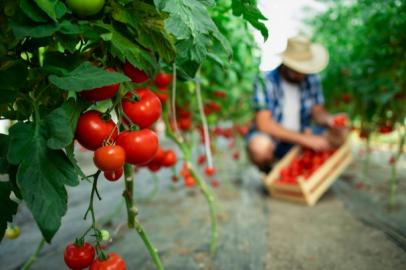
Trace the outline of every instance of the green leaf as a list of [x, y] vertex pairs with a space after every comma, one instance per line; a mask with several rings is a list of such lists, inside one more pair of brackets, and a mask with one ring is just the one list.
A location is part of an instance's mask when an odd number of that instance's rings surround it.
[[[28, 68], [25, 63], [21, 60], [22, 61], [17, 61], [10, 63], [4, 67], [0, 69], [0, 90], [10, 90], [17, 91], [28, 87], [28, 83], [27, 79], [28, 75]], [[7, 93], [2, 91], [2, 95]]]
[[51, 0], [52, 3], [53, 1], [55, 13], [56, 14], [56, 18], [59, 19], [63, 17], [67, 12], [67, 8], [66, 8], [65, 4], [57, 0]]
[[257, 1], [255, 0], [232, 0], [232, 3], [233, 15], [237, 16], [241, 16], [242, 15], [244, 20], [248, 21], [253, 27], [259, 30], [264, 38], [264, 42], [268, 39], [269, 33], [268, 35], [268, 30], [265, 25], [264, 23], [258, 21], [261, 20], [267, 20], [267, 19], [261, 12], [257, 7]]
[[7, 155], [9, 148], [9, 136], [4, 134], [0, 134], [0, 174], [7, 174], [8, 172], [8, 168], [9, 164], [7, 159]]
[[[37, 4], [49, 17], [55, 21], [57, 20], [55, 11], [54, 6], [51, 2], [52, 1], [46, 0], [34, 0]], [[55, 3], [57, 2], [55, 1], [54, 1]]]
[[20, 122], [14, 125], [10, 130], [10, 148], [8, 157], [10, 163], [15, 164], [21, 163], [18, 170], [17, 179], [23, 198], [34, 217], [46, 241], [50, 243], [53, 237], [61, 225], [61, 218], [66, 214], [67, 208], [67, 193], [64, 185], [75, 186], [79, 183], [75, 172], [73, 166], [63, 151], [50, 149], [47, 144], [52, 137], [56, 141], [60, 141], [55, 137], [55, 132], [50, 132], [47, 128], [50, 126], [43, 119], [37, 126]]
[[[189, 76], [194, 77], [198, 69], [206, 57], [207, 51], [206, 47], [211, 45], [211, 36], [222, 42], [226, 39], [222, 36], [205, 8], [214, 6], [215, 2], [208, 0], [195, 1], [191, 0], [154, 0], [158, 10], [167, 12], [171, 14], [169, 18], [165, 20], [165, 26], [168, 33], [174, 35], [178, 41], [176, 44], [178, 51], [177, 60], [184, 70]], [[229, 50], [225, 50], [230, 60], [232, 56]], [[228, 44], [223, 44], [223, 48], [232, 49]]]
[[113, 10], [112, 15], [115, 20], [128, 25], [134, 33], [134, 38], [143, 46], [159, 53], [160, 57], [164, 59], [168, 63], [174, 62], [176, 55], [176, 48], [173, 44], [173, 40], [165, 30], [164, 20], [169, 16], [164, 13], [158, 13], [154, 6], [138, 1], [133, 1], [131, 8], [126, 8], [116, 4], [112, 4]]
[[154, 56], [137, 45], [130, 40], [131, 36], [129, 35], [128, 37], [116, 30], [110, 25], [102, 24], [97, 24], [97, 26], [109, 31], [110, 35], [101, 35], [102, 39], [105, 40], [108, 49], [113, 56], [119, 58], [123, 62], [127, 60], [134, 66], [141, 70], [145, 71], [147, 75], [153, 78], [156, 76], [157, 71], [158, 67]]
[[49, 81], [54, 84], [58, 87], [65, 90], [76, 91], [89, 90], [122, 82], [126, 81], [130, 81], [130, 79], [121, 73], [108, 71], [101, 68], [94, 67], [91, 63], [88, 62], [81, 65], [77, 68], [64, 77], [58, 77], [55, 75], [49, 75]]
[[88, 178], [81, 169], [78, 165], [77, 163], [78, 163], [74, 155], [74, 143], [72, 143], [72, 144], [65, 148], [67, 156], [71, 162], [74, 167], [75, 171], [84, 179], [85, 179], [90, 182], [90, 181]]
[[5, 231], [7, 228], [7, 222], [11, 222], [13, 221], [13, 217], [17, 212], [18, 204], [10, 199], [11, 187], [10, 183], [8, 182], [0, 182], [0, 209], [2, 209], [2, 212], [0, 216], [0, 241], [2, 241]]
[[[64, 102], [61, 107], [65, 112], [69, 120], [71, 131], [74, 135], [75, 132], [78, 120], [82, 112], [86, 110], [91, 104], [91, 102], [78, 97], [76, 101], [73, 97], [71, 97]], [[71, 92], [69, 93], [73, 93], [75, 92]]]
[[75, 50], [76, 46], [78, 43], [78, 36], [75, 34], [71, 34], [67, 35], [59, 33], [56, 36], [57, 40], [60, 41], [61, 45], [65, 48], [70, 52], [73, 53]]
[[233, 50], [230, 43], [228, 41], [220, 32], [216, 32], [211, 35], [223, 46], [224, 51], [227, 53], [228, 61], [231, 62], [233, 55]]
[[65, 76], [69, 74], [69, 72], [65, 69], [53, 66], [51, 66], [47, 65], [39, 68], [35, 68], [35, 70], [37, 70], [41, 72], [41, 73], [45, 75], [54, 74], [62, 76]]
[[224, 64], [222, 60], [216, 55], [211, 53], [207, 53], [207, 57], [213, 60], [213, 62], [219, 65], [219, 66], [224, 67]]
[[60, 23], [60, 25], [61, 29], [58, 31], [64, 34], [79, 34], [83, 32], [77, 27], [70, 22], [66, 20], [62, 20]]
[[73, 133], [70, 127], [69, 119], [66, 114], [64, 109], [60, 108], [57, 108], [44, 118], [42, 123], [44, 126], [44, 128], [48, 130], [50, 134], [50, 137], [47, 142], [48, 147], [55, 150], [63, 148], [67, 146], [72, 143], [73, 139]]
[[43, 37], [50, 36], [61, 28], [58, 22], [40, 23], [36, 22], [30, 19], [24, 14], [18, 14], [9, 19], [9, 25], [13, 32], [16, 37], [31, 37], [38, 38]]
[[62, 53], [53, 51], [48, 51], [50, 52], [46, 52], [44, 59], [44, 63], [43, 61], [44, 66], [51, 66], [56, 67], [67, 70], [69, 72], [74, 70], [75, 69], [86, 60], [81, 53], [76, 51], [75, 53], [68, 55], [66, 55]]
[[28, 17], [33, 20], [37, 22], [46, 22], [50, 21], [50, 19], [48, 15], [33, 1], [31, 0], [21, 0], [20, 3], [21, 8]]

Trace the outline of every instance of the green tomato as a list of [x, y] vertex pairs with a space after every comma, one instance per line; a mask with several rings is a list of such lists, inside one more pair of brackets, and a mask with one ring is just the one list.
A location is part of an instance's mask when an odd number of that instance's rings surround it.
[[103, 7], [105, 3], [105, 0], [67, 0], [66, 2], [68, 6], [76, 15], [83, 16], [83, 17], [93, 15], [99, 12]]
[[106, 230], [102, 230], [100, 231], [101, 235], [101, 241], [105, 242], [105, 241], [109, 240], [110, 236], [108, 231]]
[[18, 237], [20, 234], [20, 228], [17, 226], [12, 226], [8, 228], [7, 228], [5, 232], [5, 236], [10, 239], [14, 239]]

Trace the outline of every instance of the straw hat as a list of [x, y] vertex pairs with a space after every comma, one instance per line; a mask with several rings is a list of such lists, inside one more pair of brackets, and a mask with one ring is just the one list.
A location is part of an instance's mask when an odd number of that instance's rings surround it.
[[288, 41], [286, 50], [278, 55], [282, 58], [282, 63], [292, 69], [298, 72], [306, 74], [313, 73], [317, 73], [323, 70], [327, 66], [329, 59], [329, 55], [327, 49], [323, 46], [319, 44], [312, 44], [307, 36], [300, 35], [293, 37], [289, 38]]

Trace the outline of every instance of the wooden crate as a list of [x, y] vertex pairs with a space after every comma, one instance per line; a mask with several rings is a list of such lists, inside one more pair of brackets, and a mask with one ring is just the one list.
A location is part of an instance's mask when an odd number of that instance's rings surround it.
[[286, 200], [294, 202], [306, 204], [313, 207], [319, 199], [353, 160], [353, 157], [350, 146], [350, 142], [347, 138], [347, 141], [332, 155], [306, 180], [301, 176], [297, 177], [298, 184], [275, 184], [274, 182], [279, 178], [280, 170], [290, 164], [293, 158], [301, 153], [302, 149], [300, 146], [295, 146], [279, 161], [268, 175], [263, 175], [263, 180], [265, 185], [272, 197]]

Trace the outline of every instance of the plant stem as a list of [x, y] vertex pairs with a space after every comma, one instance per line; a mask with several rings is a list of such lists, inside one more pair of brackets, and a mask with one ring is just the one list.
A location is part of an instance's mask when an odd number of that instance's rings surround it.
[[26, 262], [22, 268], [22, 270], [28, 270], [30, 267], [36, 260], [45, 242], [45, 240], [46, 239], [42, 238], [37, 247], [35, 252], [34, 253], [27, 262]]
[[396, 154], [394, 163], [392, 166], [392, 175], [390, 193], [390, 206], [394, 206], [396, 201], [395, 202], [396, 196], [397, 184], [396, 180], [397, 174], [397, 164], [401, 154], [403, 150], [403, 146], [405, 142], [406, 138], [406, 129], [405, 131], [400, 142], [399, 146], [397, 154]]
[[160, 261], [157, 251], [152, 245], [144, 229], [141, 224], [138, 223], [136, 230], [144, 242], [154, 261], [158, 270], [163, 270], [163, 267]]
[[163, 116], [166, 126], [167, 126], [166, 131], [167, 136], [173, 139], [178, 145], [181, 149], [184, 154], [184, 158], [188, 165], [188, 167], [192, 175], [195, 179], [200, 189], [208, 202], [211, 219], [212, 227], [212, 232], [211, 245], [210, 249], [211, 253], [215, 253], [216, 248], [217, 236], [217, 220], [215, 210], [213, 203], [214, 199], [214, 195], [212, 194], [210, 189], [208, 189], [207, 185], [197, 174], [195, 169], [192, 165], [191, 158], [191, 154], [189, 149], [184, 142], [179, 140], [177, 136], [170, 130], [168, 115], [168, 107], [167, 110], [163, 112]]
[[366, 148], [366, 157], [364, 163], [364, 168], [363, 172], [362, 183], [365, 185], [368, 174], [370, 162], [370, 155], [369, 151], [370, 141], [370, 135], [367, 139]]
[[125, 182], [125, 190], [123, 194], [126, 203], [128, 220], [127, 223], [129, 228], [135, 228], [142, 239], [149, 252], [155, 263], [158, 270], [163, 270], [163, 268], [157, 253], [157, 251], [152, 245], [144, 229], [140, 223], [136, 219], [137, 213], [138, 215], [138, 210], [135, 206], [133, 195], [133, 189], [134, 185], [132, 168], [130, 164], [126, 163], [124, 166]]

